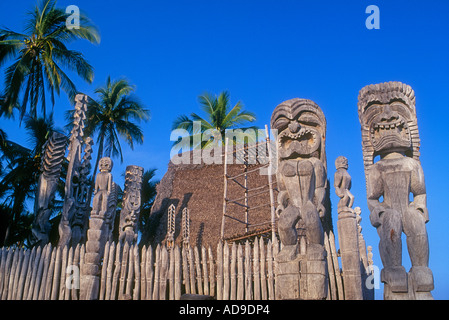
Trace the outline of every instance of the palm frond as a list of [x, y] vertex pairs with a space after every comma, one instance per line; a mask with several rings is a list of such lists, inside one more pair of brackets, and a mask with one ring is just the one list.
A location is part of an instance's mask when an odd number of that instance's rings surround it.
[[73, 71], [86, 82], [92, 83], [94, 74], [93, 67], [86, 61], [80, 52], [67, 49], [66, 44], [77, 39], [84, 39], [97, 44], [100, 40], [98, 30], [83, 12], [80, 16], [80, 28], [68, 29], [66, 23], [68, 15], [63, 8], [56, 8], [56, 0], [45, 0], [39, 2], [28, 14], [25, 23], [25, 29], [24, 34], [7, 29], [0, 29], [0, 66], [13, 57], [17, 59], [5, 71], [4, 100], [2, 104], [1, 114], [11, 114], [14, 106], [18, 104], [21, 92], [23, 95], [23, 100], [19, 108], [20, 120], [22, 120], [28, 107], [28, 113], [37, 118], [37, 107], [40, 101], [42, 115], [46, 116], [47, 92], [48, 92], [53, 111], [56, 95], [60, 95], [60, 88], [64, 91], [72, 102], [76, 93], [76, 88], [73, 82], [62, 69]]

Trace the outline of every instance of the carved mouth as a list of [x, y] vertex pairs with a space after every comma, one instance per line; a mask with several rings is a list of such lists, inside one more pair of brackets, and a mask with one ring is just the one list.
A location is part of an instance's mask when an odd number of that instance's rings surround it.
[[397, 120], [392, 122], [384, 122], [374, 123], [371, 128], [370, 132], [374, 147], [376, 151], [384, 150], [388, 148], [397, 149], [406, 149], [410, 147], [411, 143], [409, 131], [407, 123], [401, 118]]
[[281, 158], [296, 158], [302, 156], [308, 156], [318, 149], [320, 142], [319, 134], [316, 130], [307, 128], [301, 128], [297, 133], [293, 133], [288, 129], [287, 129], [280, 133], [278, 138], [279, 144], [279, 153]]
[[137, 219], [136, 218], [133, 214], [132, 216], [125, 218], [125, 222], [124, 224], [123, 229], [130, 228], [134, 228], [134, 227], [136, 224]]

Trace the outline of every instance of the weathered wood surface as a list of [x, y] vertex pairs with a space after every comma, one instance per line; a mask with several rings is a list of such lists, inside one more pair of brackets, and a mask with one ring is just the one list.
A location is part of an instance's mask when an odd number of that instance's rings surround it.
[[[258, 238], [252, 243], [241, 244], [221, 242], [217, 245], [215, 258], [213, 248], [187, 246], [168, 248], [164, 245], [138, 247], [134, 245], [108, 242], [105, 247], [101, 271], [99, 300], [179, 300], [183, 294], [192, 294], [209, 295], [220, 300], [275, 300], [276, 262], [274, 257], [279, 251], [279, 243]], [[84, 246], [68, 247], [54, 247], [49, 245], [32, 249], [14, 248], [0, 248], [0, 300], [75, 300], [79, 299], [81, 273], [85, 251]], [[337, 273], [336, 266], [332, 266], [329, 299], [334, 299], [337, 292], [341, 290], [341, 279]]]

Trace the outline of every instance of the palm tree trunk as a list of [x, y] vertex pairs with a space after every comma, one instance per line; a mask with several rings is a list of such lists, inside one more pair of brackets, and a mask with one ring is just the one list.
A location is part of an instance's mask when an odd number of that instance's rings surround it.
[[10, 235], [10, 230], [12, 222], [10, 221], [6, 229], [5, 236], [3, 241], [3, 245], [2, 246], [6, 247], [8, 243], [9, 233]]

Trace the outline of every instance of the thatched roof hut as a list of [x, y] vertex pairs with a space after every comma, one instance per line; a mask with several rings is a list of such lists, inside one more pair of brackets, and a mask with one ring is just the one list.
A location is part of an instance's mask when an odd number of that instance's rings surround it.
[[[164, 243], [167, 235], [167, 221], [168, 207], [172, 204], [176, 206], [175, 217], [175, 243], [181, 243], [183, 239], [181, 227], [182, 210], [187, 206], [190, 216], [190, 245], [208, 245], [215, 246], [221, 238], [221, 231], [223, 211], [224, 187], [224, 164], [218, 164], [190, 164], [180, 164], [176, 165], [170, 160], [166, 173], [157, 187], [157, 195], [151, 211], [152, 229], [149, 241], [156, 243]], [[271, 215], [270, 196], [267, 175], [260, 174], [259, 170], [252, 170], [263, 167], [259, 164], [248, 164], [247, 182], [249, 189], [261, 187], [257, 190], [248, 192], [250, 196], [248, 200], [248, 207], [259, 207], [249, 211], [248, 223], [253, 224], [271, 221]], [[230, 218], [226, 218], [224, 238], [233, 238], [246, 234], [245, 225]], [[238, 183], [228, 180], [227, 199], [234, 199], [245, 198], [245, 191], [239, 184], [244, 185], [244, 174], [235, 179]], [[237, 204], [228, 202], [226, 213], [240, 220], [245, 221], [245, 208]], [[235, 157], [231, 164], [226, 165], [228, 176], [235, 176], [244, 172], [245, 164], [236, 164]], [[248, 232], [260, 232], [271, 228], [270, 223], [263, 226], [250, 227]], [[276, 178], [273, 174], [272, 179], [275, 187]], [[274, 189], [274, 200], [278, 193]], [[244, 204], [244, 199], [237, 201]], [[192, 154], [188, 156], [192, 161]]]

